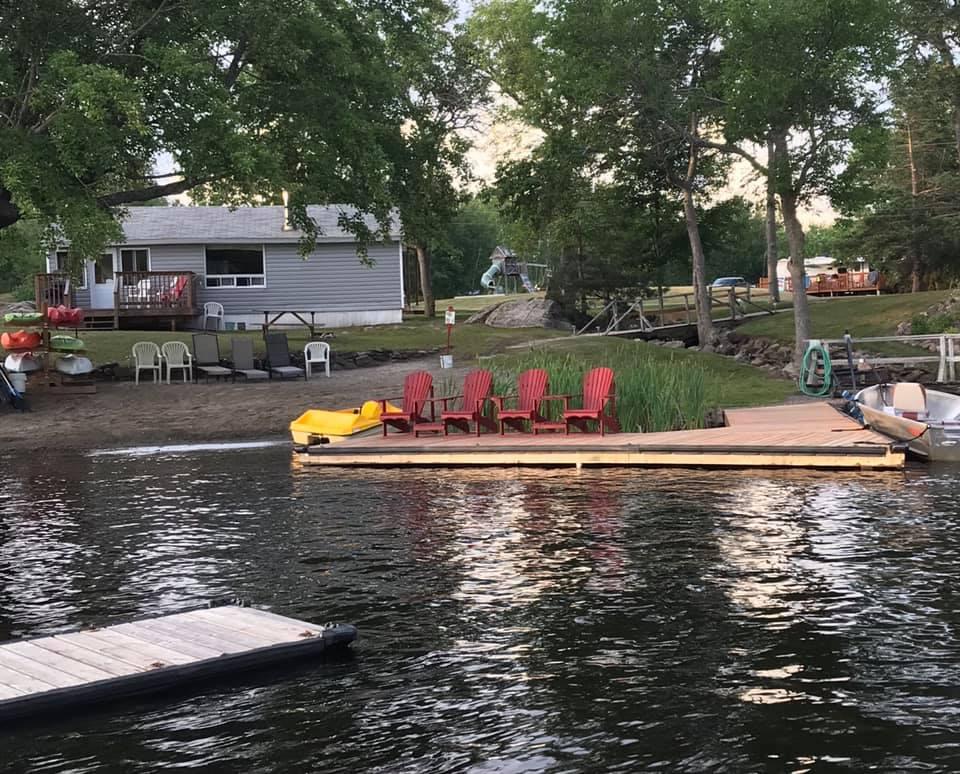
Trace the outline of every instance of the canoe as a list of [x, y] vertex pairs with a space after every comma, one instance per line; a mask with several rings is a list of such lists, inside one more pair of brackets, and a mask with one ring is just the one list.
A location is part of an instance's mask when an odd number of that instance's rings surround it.
[[[290, 424], [290, 430], [294, 445], [305, 446], [338, 442], [356, 434], [366, 432], [380, 427], [381, 405], [380, 401], [367, 401], [361, 407], [336, 410], [324, 410], [316, 409], [308, 410]], [[387, 412], [400, 411], [397, 407], [387, 403]]]
[[[916, 455], [928, 460], [960, 462], [960, 397], [944, 392], [927, 389], [921, 385], [910, 383], [876, 385], [863, 389], [854, 396], [855, 409], [860, 413], [863, 424], [894, 439], [907, 443], [907, 448]], [[898, 393], [906, 393], [909, 397], [906, 401], [898, 397]]]

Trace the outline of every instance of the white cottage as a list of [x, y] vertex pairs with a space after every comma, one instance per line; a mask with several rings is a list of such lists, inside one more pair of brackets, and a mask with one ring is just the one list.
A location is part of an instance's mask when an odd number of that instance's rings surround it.
[[[228, 327], [262, 326], [267, 312], [273, 321], [280, 312], [310, 313], [317, 325], [336, 326], [400, 323], [404, 301], [401, 233], [395, 218], [386, 242], [369, 245], [367, 263], [357, 255], [355, 238], [338, 225], [339, 217], [350, 208], [335, 206], [310, 206], [307, 211], [321, 229], [316, 248], [305, 260], [297, 251], [301, 232], [287, 228], [284, 207], [131, 207], [122, 224], [124, 239], [84, 265], [80, 281], [69, 281], [63, 271], [67, 255], [65, 248], [48, 254], [48, 273], [37, 277], [37, 303], [78, 305], [87, 310], [87, 320], [117, 327], [134, 327], [150, 320], [184, 324], [199, 323], [205, 302], [220, 302]], [[290, 314], [278, 322], [296, 321]]]

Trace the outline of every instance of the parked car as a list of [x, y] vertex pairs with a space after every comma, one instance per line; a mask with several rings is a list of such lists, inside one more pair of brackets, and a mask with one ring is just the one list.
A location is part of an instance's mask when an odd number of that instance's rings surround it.
[[712, 283], [712, 287], [743, 287], [745, 288], [750, 286], [748, 282], [742, 277], [722, 277], [715, 279]]

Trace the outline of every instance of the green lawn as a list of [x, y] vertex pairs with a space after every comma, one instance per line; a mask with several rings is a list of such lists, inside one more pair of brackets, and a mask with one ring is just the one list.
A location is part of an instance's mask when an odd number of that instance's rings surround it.
[[[771, 376], [767, 372], [735, 361], [731, 358], [689, 350], [668, 349], [638, 341], [602, 337], [570, 338], [550, 344], [549, 352], [568, 352], [582, 357], [586, 365], [609, 365], [616, 370], [618, 354], [625, 347], [642, 348], [648, 358], [664, 363], [699, 364], [705, 369], [704, 385], [707, 405], [715, 407], [738, 407], [777, 404], [796, 392], [796, 385], [790, 380]], [[499, 356], [496, 360], [500, 361], [521, 355], [508, 354]]]
[[[442, 319], [413, 318], [401, 324], [330, 329], [323, 329], [323, 333], [334, 333], [333, 337], [326, 339], [334, 351], [361, 351], [380, 348], [403, 350], [430, 349], [446, 345], [446, 330]], [[494, 354], [503, 351], [510, 345], [539, 339], [568, 335], [558, 331], [539, 329], [496, 329], [481, 325], [465, 325], [461, 323], [455, 326], [452, 339], [454, 356], [458, 359]], [[167, 341], [182, 341], [190, 345], [191, 332], [136, 331], [122, 330], [118, 331], [81, 331], [80, 335], [86, 345], [88, 355], [95, 364], [115, 362], [123, 363], [129, 360], [133, 343], [140, 341], [152, 341], [160, 345]], [[264, 354], [263, 337], [261, 331], [220, 332], [221, 356], [229, 357], [229, 339], [234, 336], [249, 336], [253, 338], [255, 351], [259, 357]], [[301, 350], [310, 337], [304, 328], [290, 328], [287, 333], [291, 351]]]
[[[950, 291], [933, 291], [913, 294], [898, 294], [810, 300], [812, 335], [823, 338], [840, 338], [847, 329], [854, 337], [893, 336], [898, 323], [911, 318], [933, 305], [942, 301], [950, 295]], [[745, 334], [772, 338], [785, 342], [792, 342], [794, 338], [794, 322], [792, 313], [788, 312], [750, 320], [738, 329]]]

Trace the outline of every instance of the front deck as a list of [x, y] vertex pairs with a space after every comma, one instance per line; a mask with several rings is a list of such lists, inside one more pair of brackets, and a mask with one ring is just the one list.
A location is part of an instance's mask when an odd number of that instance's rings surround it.
[[734, 410], [726, 412], [727, 426], [712, 429], [651, 433], [624, 433], [601, 436], [575, 433], [561, 434], [456, 435], [414, 438], [411, 434], [365, 435], [330, 444], [312, 446], [297, 455], [304, 464], [345, 466], [637, 466], [726, 467], [787, 467], [840, 469], [896, 469], [905, 466], [905, 454], [890, 438], [866, 429], [824, 402], [757, 409]]
[[[112, 306], [106, 307], [90, 304], [84, 309], [87, 328], [92, 324], [120, 328], [124, 321], [150, 321], [168, 323], [174, 330], [177, 324], [199, 316], [200, 310], [197, 305], [197, 276], [192, 272], [117, 272], [113, 275]], [[48, 273], [35, 276], [35, 296], [37, 308], [42, 311], [60, 305], [71, 307], [76, 306], [76, 293], [69, 275], [62, 273]]]

